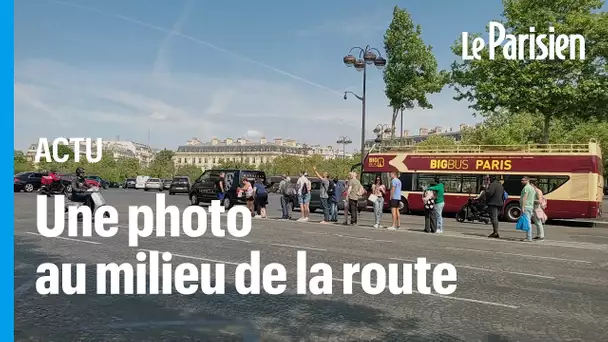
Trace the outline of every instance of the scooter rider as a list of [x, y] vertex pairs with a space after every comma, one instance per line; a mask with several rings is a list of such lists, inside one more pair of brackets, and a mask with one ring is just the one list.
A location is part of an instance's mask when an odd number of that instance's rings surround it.
[[86, 183], [85, 174], [85, 170], [79, 166], [76, 170], [76, 176], [72, 181], [72, 196], [71, 198], [73, 202], [78, 202], [83, 203], [91, 208], [91, 212], [94, 213], [94, 202], [91, 196], [91, 193], [87, 192], [91, 186]]

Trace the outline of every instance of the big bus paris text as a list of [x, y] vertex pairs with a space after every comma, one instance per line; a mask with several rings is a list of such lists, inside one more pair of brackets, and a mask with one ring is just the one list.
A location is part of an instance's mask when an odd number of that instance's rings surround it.
[[[600, 146], [594, 140], [588, 144], [504, 146], [472, 146], [458, 145], [447, 147], [392, 146], [384, 143], [379, 147], [379, 152], [371, 153], [365, 159], [361, 180], [363, 185], [369, 189], [377, 175], [381, 176], [384, 184], [390, 184], [390, 171], [398, 172], [402, 184], [401, 195], [401, 213], [422, 212], [424, 208], [422, 200], [422, 189], [438, 177], [445, 187], [445, 213], [457, 213], [470, 196], [479, 194], [482, 188], [487, 182], [490, 175], [494, 175], [499, 178], [509, 196], [500, 216], [507, 221], [516, 221], [520, 215], [519, 198], [522, 189], [521, 178], [527, 176], [536, 179], [547, 200], [547, 216], [552, 219], [594, 218], [600, 217], [604, 183], [602, 158]], [[386, 198], [385, 205], [390, 202]]]

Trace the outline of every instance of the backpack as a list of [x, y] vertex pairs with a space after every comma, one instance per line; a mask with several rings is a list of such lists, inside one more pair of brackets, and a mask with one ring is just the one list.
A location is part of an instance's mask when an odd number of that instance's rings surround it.
[[336, 190], [335, 188], [335, 184], [331, 181], [330, 180], [329, 185], [327, 191], [328, 195], [332, 196], [335, 195]]
[[301, 193], [303, 196], [307, 194], [308, 194], [309, 191], [308, 186], [308, 182], [304, 182], [302, 185]]
[[507, 200], [509, 195], [508, 194], [506, 191], [503, 191], [503, 195], [502, 197], [503, 201], [506, 201]]

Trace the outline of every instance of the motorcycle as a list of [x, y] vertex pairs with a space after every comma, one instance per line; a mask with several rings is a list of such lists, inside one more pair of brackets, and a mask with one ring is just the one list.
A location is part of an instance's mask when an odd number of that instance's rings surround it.
[[[93, 201], [95, 209], [96, 210], [103, 206], [107, 205], [106, 201], [103, 197], [100, 192], [100, 187], [92, 187], [86, 190], [91, 193], [91, 198]], [[65, 207], [65, 213], [67, 213], [70, 206], [74, 206], [79, 207], [86, 204], [81, 202], [75, 202], [70, 199], [70, 196], [68, 196], [68, 200]], [[104, 217], [109, 217], [109, 213], [105, 212]], [[82, 215], [80, 213], [77, 218], [82, 219]], [[94, 218], [95, 213], [92, 213]]]
[[466, 204], [463, 205], [455, 217], [458, 222], [463, 222], [467, 221], [472, 222], [482, 222], [488, 225], [491, 221], [485, 205], [483, 207], [478, 205], [474, 198], [469, 197]]

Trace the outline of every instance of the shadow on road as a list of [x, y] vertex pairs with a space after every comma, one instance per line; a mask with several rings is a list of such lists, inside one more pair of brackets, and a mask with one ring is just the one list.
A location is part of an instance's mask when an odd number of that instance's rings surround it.
[[[172, 295], [95, 295], [95, 270], [91, 265], [87, 270], [87, 295], [59, 295], [41, 296], [36, 291], [34, 282], [38, 265], [45, 262], [57, 263], [74, 262], [79, 260], [63, 260], [58, 256], [44, 252], [37, 247], [36, 239], [17, 235], [15, 239], [15, 289], [15, 340], [44, 341], [281, 341], [360, 341], [465, 341], [452, 335], [432, 332], [439, 322], [425, 322], [416, 317], [396, 317], [388, 312], [364, 305], [353, 304], [326, 296], [314, 298], [295, 295], [253, 295], [246, 296], [236, 293], [233, 284], [227, 284], [227, 295], [211, 295], [197, 294], [192, 296]], [[496, 335], [489, 335], [484, 340], [490, 342], [504, 342], [508, 340]], [[99, 260], [99, 262], [113, 262], [117, 260]]]

